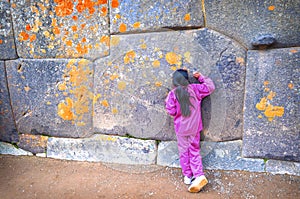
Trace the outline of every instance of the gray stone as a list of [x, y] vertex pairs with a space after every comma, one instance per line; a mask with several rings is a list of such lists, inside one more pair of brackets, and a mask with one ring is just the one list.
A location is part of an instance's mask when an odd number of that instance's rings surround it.
[[8, 91], [6, 75], [5, 66], [3, 61], [0, 61], [0, 140], [3, 141], [15, 143], [18, 142], [18, 134], [14, 120], [11, 106], [10, 101], [9, 91]]
[[108, 134], [129, 135], [140, 138], [163, 140], [175, 140], [172, 118], [167, 116], [164, 106], [164, 102], [168, 92], [171, 88], [171, 74], [178, 68], [187, 68], [190, 72], [197, 71], [212, 78], [216, 86], [216, 91], [203, 101], [203, 120], [204, 126], [203, 135], [205, 140], [229, 140], [242, 138], [243, 101], [245, 70], [245, 62], [246, 50], [228, 38], [216, 32], [206, 29], [185, 31], [173, 31], [157, 33], [151, 33], [128, 35], [111, 36], [111, 49], [110, 56], [97, 60], [95, 64], [95, 94], [98, 98], [95, 103], [94, 126], [95, 130], [101, 133]]
[[[122, 0], [117, 1], [112, 1], [110, 9], [110, 27], [111, 33], [130, 32], [152, 31], [165, 30], [175, 28], [203, 27], [204, 23], [202, 11], [201, 4], [198, 0], [172, 1], [158, 1], [138, 0], [132, 1]], [[117, 5], [116, 2], [120, 2]]]
[[99, 4], [94, 1], [87, 2], [77, 1], [53, 1], [35, 0], [27, 1], [11, 0], [12, 10], [12, 16], [14, 27], [17, 50], [19, 56], [23, 58], [79, 58], [83, 57], [89, 59], [95, 59], [108, 54], [109, 47], [108, 24], [108, 8], [107, 1]]
[[243, 155], [246, 157], [254, 157], [292, 161], [300, 161], [300, 138], [299, 91], [300, 67], [299, 69], [300, 55], [300, 47], [296, 48], [291, 48], [263, 51], [249, 51], [248, 54], [245, 103], [243, 146]]
[[56, 60], [33, 60], [18, 59], [20, 60], [8, 61], [6, 63], [8, 81], [8, 85], [10, 92], [12, 106], [17, 127], [19, 132], [24, 134], [43, 135], [47, 135], [61, 137], [83, 137], [92, 134], [92, 118], [93, 96], [93, 64], [85, 59], [69, 60], [60, 59]]
[[266, 35], [262, 35], [257, 37], [258, 38], [254, 38], [254, 40], [250, 43], [254, 46], [269, 46], [275, 43], [276, 42], [276, 38], [275, 40], [274, 36], [267, 34]]
[[266, 163], [266, 171], [275, 174], [284, 174], [300, 176], [300, 163], [298, 162], [290, 162], [284, 161], [272, 160], [268, 160]]
[[59, 159], [75, 160], [82, 161], [104, 162], [124, 164], [155, 164], [156, 159], [157, 149], [156, 142], [153, 140], [140, 140], [132, 138], [121, 137], [117, 136], [111, 136], [98, 134], [93, 136], [90, 138], [79, 139], [61, 138], [49, 138], [47, 146], [47, 157]]
[[14, 39], [13, 28], [11, 18], [11, 13], [9, 1], [5, 0], [0, 0], [0, 59], [2, 60], [18, 58], [17, 57]]
[[273, 2], [269, 1], [253, 0], [254, 1], [234, 0], [223, 1], [217, 0], [205, 0], [206, 26], [207, 27], [223, 33], [233, 38], [241, 43], [249, 49], [253, 49], [255, 48], [251, 43], [254, 39], [261, 35], [269, 34], [274, 36], [277, 42], [272, 47], [285, 47], [300, 46], [300, 15], [299, 11], [300, 5], [300, 1], [289, 0], [283, 1], [277, 1]]
[[17, 148], [13, 145], [8, 143], [2, 142], [0, 142], [0, 154], [16, 155], [31, 155], [33, 154], [29, 152], [22, 149], [19, 149]]
[[[219, 142], [201, 142], [201, 153], [203, 165], [205, 169], [230, 170], [241, 170], [255, 172], [264, 172], [265, 163], [263, 159], [259, 159], [243, 158], [241, 156], [241, 151], [242, 141], [238, 140], [239, 141]], [[157, 163], [158, 165], [174, 167], [180, 167], [178, 151], [177, 144], [174, 140], [169, 142], [161, 142], [158, 147], [158, 152]]]
[[43, 153], [45, 153], [46, 152], [47, 142], [48, 137], [47, 136], [37, 135], [21, 134], [19, 137], [19, 142], [17, 143], [18, 147], [19, 147], [34, 154]]

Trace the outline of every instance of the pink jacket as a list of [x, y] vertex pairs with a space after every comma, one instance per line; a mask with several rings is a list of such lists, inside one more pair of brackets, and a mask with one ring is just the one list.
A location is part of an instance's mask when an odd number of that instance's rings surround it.
[[194, 135], [199, 132], [203, 129], [202, 123], [201, 110], [201, 100], [205, 97], [211, 94], [215, 89], [214, 84], [210, 78], [202, 76], [198, 79], [201, 84], [189, 84], [187, 88], [190, 95], [190, 100], [193, 106], [194, 107], [190, 107], [191, 113], [190, 117], [184, 117], [181, 115], [180, 106], [175, 94], [175, 88], [170, 91], [165, 101], [165, 106], [168, 114], [174, 117], [174, 123], [175, 131], [177, 135], [187, 136], [190, 135]]

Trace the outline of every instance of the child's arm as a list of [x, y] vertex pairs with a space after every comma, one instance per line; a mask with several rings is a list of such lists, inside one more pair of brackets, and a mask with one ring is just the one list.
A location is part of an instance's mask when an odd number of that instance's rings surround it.
[[209, 78], [200, 74], [201, 73], [197, 72], [192, 75], [202, 84], [194, 84], [194, 87], [197, 88], [193, 90], [195, 90], [198, 97], [202, 99], [203, 98], [209, 95], [215, 90], [215, 86], [212, 80]]
[[170, 91], [165, 101], [165, 105], [166, 111], [167, 111], [169, 115], [174, 116], [175, 116], [177, 111], [176, 110], [176, 98], [174, 92], [171, 91], [171, 93]]

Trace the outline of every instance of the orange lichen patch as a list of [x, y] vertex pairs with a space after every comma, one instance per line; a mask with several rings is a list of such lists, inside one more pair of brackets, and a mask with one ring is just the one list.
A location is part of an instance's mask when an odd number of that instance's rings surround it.
[[120, 42], [120, 37], [116, 36], [112, 36], [111, 38], [111, 42], [112, 46], [117, 46]]
[[256, 104], [256, 108], [261, 111], [265, 110], [266, 109], [267, 101], [267, 100], [264, 96], [260, 101], [260, 102]]
[[54, 27], [53, 29], [53, 33], [57, 35], [58, 34], [60, 34], [60, 29], [58, 27]]
[[165, 57], [167, 62], [172, 65], [177, 64], [175, 65], [180, 65], [181, 63], [181, 56], [176, 54], [177, 53], [172, 52], [168, 52]]
[[17, 7], [15, 3], [12, 3], [11, 6], [12, 8], [16, 8]]
[[270, 104], [266, 107], [266, 108], [264, 113], [266, 117], [267, 117], [269, 121], [271, 121], [275, 118], [273, 117], [282, 117], [284, 113], [284, 107], [280, 106], [274, 106]]
[[294, 84], [293, 83], [289, 83], [288, 86], [289, 89], [293, 89], [294, 88]]
[[88, 10], [89, 12], [89, 14], [93, 14], [95, 11], [94, 5], [95, 6], [99, 3], [94, 2], [90, 0], [78, 0], [78, 5], [77, 3], [76, 9], [77, 9], [79, 13], [81, 13], [85, 10]]
[[267, 97], [268, 100], [272, 100], [276, 95], [276, 92], [270, 91]]
[[273, 5], [272, 5], [268, 7], [268, 10], [273, 11], [275, 10], [275, 6]]
[[3, 42], [2, 38], [1, 40], [0, 38], [0, 44], [4, 43]]
[[119, 76], [118, 74], [113, 74], [110, 76], [110, 80], [114, 80], [120, 77]]
[[126, 24], [122, 23], [121, 23], [119, 27], [119, 31], [122, 32], [126, 32], [127, 28]]
[[120, 81], [119, 83], [118, 81], [118, 86], [117, 86], [119, 90], [124, 90], [126, 87], [126, 82], [122, 81]]
[[31, 27], [28, 23], [25, 28], [28, 32], [29, 31], [31, 30]]
[[160, 61], [158, 60], [156, 60], [152, 62], [152, 66], [155, 68], [161, 67], [160, 66]]
[[241, 65], [245, 65], [245, 61], [244, 58], [240, 57], [237, 57], [236, 60], [236, 62], [240, 64]]
[[109, 36], [105, 35], [101, 37], [100, 42], [106, 44], [104, 45], [109, 46]]
[[160, 87], [162, 86], [162, 82], [157, 81], [156, 83], [155, 81], [155, 86]]
[[109, 106], [109, 104], [107, 100], [102, 100], [101, 103], [102, 106], [107, 107]]
[[74, 31], [74, 32], [78, 30], [77, 28], [78, 27], [74, 25], [74, 26], [71, 27], [72, 31]]
[[23, 88], [25, 89], [24, 90], [27, 92], [32, 89], [28, 86], [27, 86]]
[[87, 41], [85, 37], [83, 38], [82, 39], [82, 40], [80, 41], [85, 42]]
[[74, 96], [75, 96], [77, 100], [74, 103], [74, 109], [76, 113], [76, 115], [82, 116], [84, 113], [88, 113], [89, 111], [89, 98], [88, 94], [89, 92], [87, 87], [85, 86], [79, 86], [81, 87], [77, 87], [74, 91]]
[[72, 40], [68, 40], [65, 42], [67, 46], [72, 46], [73, 43]]
[[66, 104], [63, 102], [58, 104], [58, 108], [57, 112], [60, 117], [65, 120], [72, 120], [74, 119], [74, 115], [72, 111], [73, 105], [73, 100], [70, 98], [68, 97], [64, 100], [66, 100]]
[[113, 114], [117, 114], [118, 113], [118, 109], [116, 108], [112, 108], [112, 112]]
[[121, 16], [120, 14], [116, 14], [115, 16], [118, 20], [119, 18], [120, 20]]
[[81, 44], [77, 44], [76, 48], [77, 52], [81, 55], [89, 53], [88, 52], [88, 47], [86, 46], [81, 46]]
[[290, 52], [292, 53], [296, 53], [299, 52], [295, 49], [291, 49]]
[[132, 51], [128, 51], [124, 57], [124, 63], [127, 64], [131, 62], [132, 64], [134, 61], [135, 56], [136, 58], [136, 54], [134, 50], [130, 50]]
[[101, 94], [96, 94], [98, 95], [94, 95], [93, 98], [93, 104], [95, 104], [101, 96]]
[[73, 4], [73, 0], [54, 0], [54, 2], [58, 5], [55, 8], [56, 15], [62, 17], [67, 16], [72, 14], [74, 5]]
[[191, 19], [190, 13], [189, 13], [185, 15], [184, 18], [185, 21], [190, 21]]
[[90, 70], [85, 67], [85, 66], [80, 64], [78, 67], [74, 66], [73, 65], [70, 71], [69, 70], [70, 81], [73, 87], [74, 86], [79, 86], [83, 83], [87, 81], [88, 76], [91, 72]]
[[33, 34], [31, 35], [30, 36], [30, 42], [32, 42], [36, 40], [36, 36], [37, 35]]
[[136, 22], [133, 24], [133, 28], [139, 28], [141, 24], [140, 22]]
[[19, 40], [24, 41], [28, 40], [29, 38], [29, 36], [26, 32], [22, 31], [19, 35]]
[[264, 81], [264, 86], [265, 86], [269, 85], [269, 81]]
[[102, 7], [101, 10], [101, 16], [106, 16], [108, 11], [107, 7]]
[[67, 89], [66, 83], [65, 82], [58, 85], [58, 89], [61, 91], [63, 91]]
[[117, 8], [119, 5], [119, 1], [117, 0], [112, 0], [111, 4], [112, 8]]
[[79, 18], [75, 15], [71, 17], [73, 18], [72, 19], [75, 21], [79, 20], [77, 19]]
[[52, 18], [52, 22], [51, 25], [53, 26], [57, 26], [57, 19], [56, 18]]
[[146, 49], [147, 47], [148, 46], [144, 43], [142, 44], [141, 44], [140, 48], [142, 49]]

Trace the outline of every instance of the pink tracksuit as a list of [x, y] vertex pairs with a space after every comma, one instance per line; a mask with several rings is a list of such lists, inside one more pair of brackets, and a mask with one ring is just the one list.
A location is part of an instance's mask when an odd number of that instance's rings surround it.
[[205, 97], [209, 95], [214, 91], [215, 87], [211, 79], [200, 75], [199, 80], [200, 84], [189, 84], [187, 89], [190, 94], [190, 101], [194, 107], [190, 107], [191, 113], [190, 117], [182, 117], [180, 109], [180, 105], [175, 95], [175, 88], [170, 91], [166, 99], [166, 109], [169, 114], [174, 117], [174, 123], [175, 131], [177, 138], [178, 147], [181, 167], [183, 175], [189, 177], [196, 177], [204, 175], [202, 163], [202, 159], [200, 153], [200, 132], [203, 128], [202, 124], [201, 111], [201, 100]]

